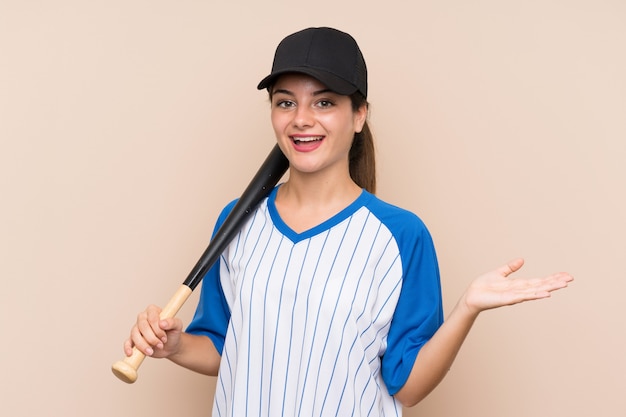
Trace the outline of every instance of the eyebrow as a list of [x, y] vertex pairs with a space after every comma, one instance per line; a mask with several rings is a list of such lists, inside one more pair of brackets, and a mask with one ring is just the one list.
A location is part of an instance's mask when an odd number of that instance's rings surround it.
[[[295, 96], [295, 95], [292, 91], [285, 89], [275, 89], [277, 90], [273, 90], [272, 95], [279, 94], [279, 93], [291, 96]], [[314, 91], [312, 95], [314, 96], [323, 95], [321, 94], [331, 93], [336, 94], [335, 92], [327, 88], [326, 89], [318, 90], [319, 91]]]

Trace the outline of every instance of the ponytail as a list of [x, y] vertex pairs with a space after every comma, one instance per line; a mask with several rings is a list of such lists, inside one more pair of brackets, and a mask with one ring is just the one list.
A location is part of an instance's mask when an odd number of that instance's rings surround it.
[[[376, 189], [375, 151], [373, 136], [366, 120], [361, 131], [355, 134], [349, 154], [349, 170], [351, 178], [355, 183], [369, 192], [375, 195]], [[366, 99], [358, 92], [350, 96], [353, 110], [356, 111], [363, 105], [368, 106]]]

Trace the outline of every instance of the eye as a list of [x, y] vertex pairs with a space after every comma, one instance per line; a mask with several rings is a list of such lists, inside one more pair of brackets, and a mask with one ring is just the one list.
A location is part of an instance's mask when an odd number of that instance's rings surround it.
[[317, 102], [317, 106], [321, 108], [329, 108], [333, 106], [334, 104], [333, 102], [329, 100], [324, 99]]
[[280, 99], [276, 101], [275, 106], [279, 108], [290, 108], [295, 107], [295, 103], [292, 101], [290, 100]]

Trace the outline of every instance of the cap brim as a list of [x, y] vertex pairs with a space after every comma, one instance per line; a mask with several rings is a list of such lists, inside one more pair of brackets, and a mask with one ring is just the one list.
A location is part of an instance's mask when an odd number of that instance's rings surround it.
[[299, 73], [308, 75], [318, 80], [319, 81], [331, 90], [339, 94], [346, 95], [350, 95], [357, 91], [357, 87], [338, 77], [331, 73], [325, 71], [312, 68], [293, 67], [274, 72], [266, 77], [258, 84], [257, 89], [261, 90], [262, 89], [268, 88], [276, 82], [277, 78], [285, 74], [292, 73]]

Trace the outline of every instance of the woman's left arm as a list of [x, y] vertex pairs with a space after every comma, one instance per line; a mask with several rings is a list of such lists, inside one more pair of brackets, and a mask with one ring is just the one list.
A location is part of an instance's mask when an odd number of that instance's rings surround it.
[[523, 267], [524, 259], [517, 259], [497, 269], [481, 276], [474, 280], [459, 300], [447, 319], [428, 342], [420, 350], [406, 383], [394, 396], [405, 406], [410, 407], [421, 401], [440, 383], [447, 373], [479, 313], [485, 310], [550, 297], [551, 292], [566, 287], [573, 279], [568, 273], [557, 273], [542, 278], [524, 279], [513, 279], [508, 276]]

